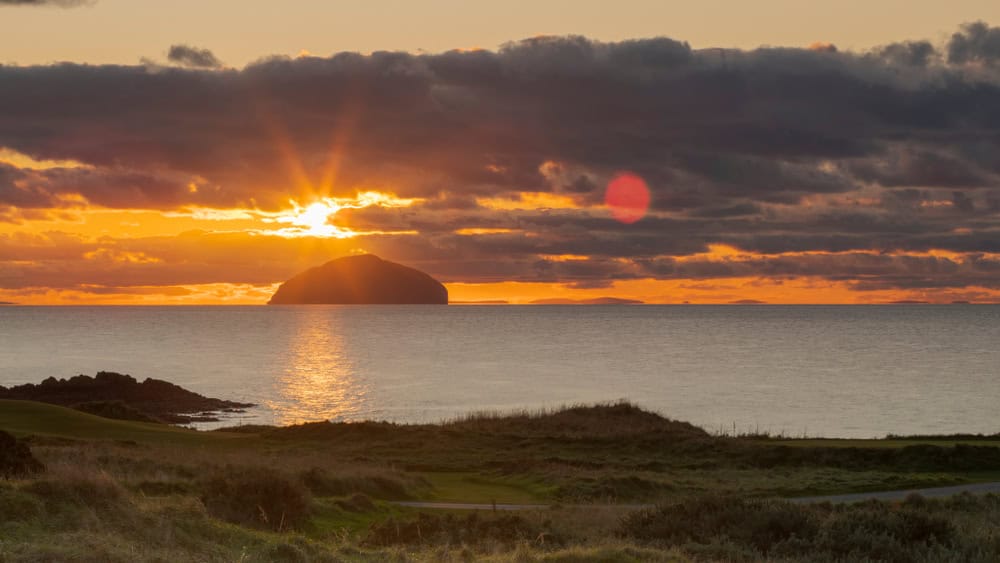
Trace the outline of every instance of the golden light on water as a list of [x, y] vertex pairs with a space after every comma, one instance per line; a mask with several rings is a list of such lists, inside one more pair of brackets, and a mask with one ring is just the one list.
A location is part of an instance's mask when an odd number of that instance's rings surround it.
[[297, 329], [289, 340], [288, 355], [279, 381], [278, 400], [269, 401], [267, 405], [274, 412], [274, 424], [287, 425], [326, 420], [340, 420], [349, 419], [363, 409], [367, 390], [355, 375], [356, 366], [347, 354], [343, 332], [336, 321], [320, 311], [302, 311]]

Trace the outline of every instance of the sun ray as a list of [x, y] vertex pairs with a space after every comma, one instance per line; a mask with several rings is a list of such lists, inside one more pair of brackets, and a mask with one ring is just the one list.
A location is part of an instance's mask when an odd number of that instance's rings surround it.
[[[264, 233], [288, 237], [348, 238], [355, 236], [373, 233], [357, 231], [345, 226], [334, 224], [333, 219], [340, 209], [359, 209], [373, 206], [390, 208], [395, 207], [408, 207], [421, 200], [414, 198], [399, 198], [393, 194], [375, 191], [358, 191], [353, 198], [321, 198], [304, 206], [295, 200], [290, 200], [291, 210], [262, 218], [264, 222], [288, 225], [288, 227]], [[412, 231], [379, 232], [383, 234], [412, 234]]]

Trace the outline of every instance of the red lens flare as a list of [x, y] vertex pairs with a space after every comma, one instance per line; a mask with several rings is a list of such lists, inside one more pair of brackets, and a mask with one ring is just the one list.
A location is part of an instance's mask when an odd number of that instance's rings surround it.
[[648, 210], [651, 198], [649, 189], [645, 181], [636, 174], [625, 172], [615, 176], [608, 185], [605, 197], [605, 202], [613, 217], [621, 223], [632, 224], [642, 219]]

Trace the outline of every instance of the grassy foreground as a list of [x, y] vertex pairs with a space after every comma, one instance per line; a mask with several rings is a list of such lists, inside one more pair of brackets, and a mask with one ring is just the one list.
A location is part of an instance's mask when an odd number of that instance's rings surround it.
[[[687, 423], [673, 421], [624, 403], [568, 408], [551, 412], [474, 415], [442, 424], [318, 423], [281, 428], [248, 427], [201, 433], [163, 425], [106, 419], [59, 407], [30, 402], [0, 401], [0, 428], [26, 440], [46, 472], [0, 483], [0, 561], [445, 561], [449, 560], [592, 561], [779, 560], [1000, 561], [1000, 498], [963, 496], [937, 501], [913, 498], [894, 504], [872, 502], [846, 506], [790, 504], [774, 498], [1000, 480], [1000, 442], [993, 438], [963, 437], [878, 440], [798, 440], [713, 436]], [[507, 514], [405, 509], [390, 502], [405, 499], [552, 504], [550, 509]], [[658, 507], [635, 512], [615, 503], [656, 503]]]

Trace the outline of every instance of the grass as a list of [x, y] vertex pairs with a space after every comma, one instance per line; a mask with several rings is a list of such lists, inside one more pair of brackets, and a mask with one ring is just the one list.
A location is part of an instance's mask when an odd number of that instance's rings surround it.
[[[977, 499], [906, 505], [877, 503], [861, 510], [789, 506], [765, 498], [923, 487], [1000, 479], [1000, 449], [989, 439], [798, 440], [719, 436], [623, 403], [510, 414], [480, 413], [434, 425], [403, 425], [375, 422], [244, 428], [218, 432], [198, 432], [163, 425], [107, 419], [41, 403], [0, 401], [0, 428], [27, 439], [33, 452], [48, 468], [46, 473], [0, 483], [0, 561], [70, 560], [145, 561], [409, 561], [605, 561], [756, 560], [767, 556], [790, 561], [856, 558], [884, 554], [888, 560], [986, 560], [1000, 553], [1000, 539], [985, 523], [1000, 522], [1000, 501]], [[469, 521], [468, 511], [432, 512], [400, 507], [389, 502], [400, 499], [484, 503], [552, 504], [556, 508], [513, 514], [481, 514]], [[923, 542], [920, 554], [892, 539], [921, 527], [948, 529], [948, 541]], [[657, 510], [634, 513], [615, 505], [577, 508], [576, 504], [626, 503], [659, 503]], [[845, 542], [855, 551], [838, 552], [833, 545]], [[867, 528], [850, 527], [853, 521], [868, 522]]]
[[993, 437], [978, 439], [929, 436], [925, 437], [904, 438], [894, 437], [879, 439], [840, 439], [818, 438], [792, 439], [755, 439], [754, 441], [763, 444], [779, 444], [794, 447], [852, 448], [865, 448], [894, 449], [907, 447], [915, 445], [930, 445], [944, 447], [951, 447], [957, 445], [1000, 447], [1000, 439]]
[[493, 502], [519, 504], [529, 504], [543, 502], [552, 498], [553, 488], [545, 483], [527, 478], [498, 476], [487, 477], [474, 472], [456, 472], [440, 473], [426, 472], [420, 474], [430, 485], [429, 493], [421, 498], [424, 500], [442, 502], [488, 503]]
[[229, 440], [245, 440], [253, 435], [220, 432], [212, 433], [200, 432], [168, 425], [109, 419], [67, 408], [48, 404], [26, 401], [0, 400], [0, 428], [13, 434], [85, 440], [112, 440], [159, 444], [174, 444], [188, 446], [216, 446]]

